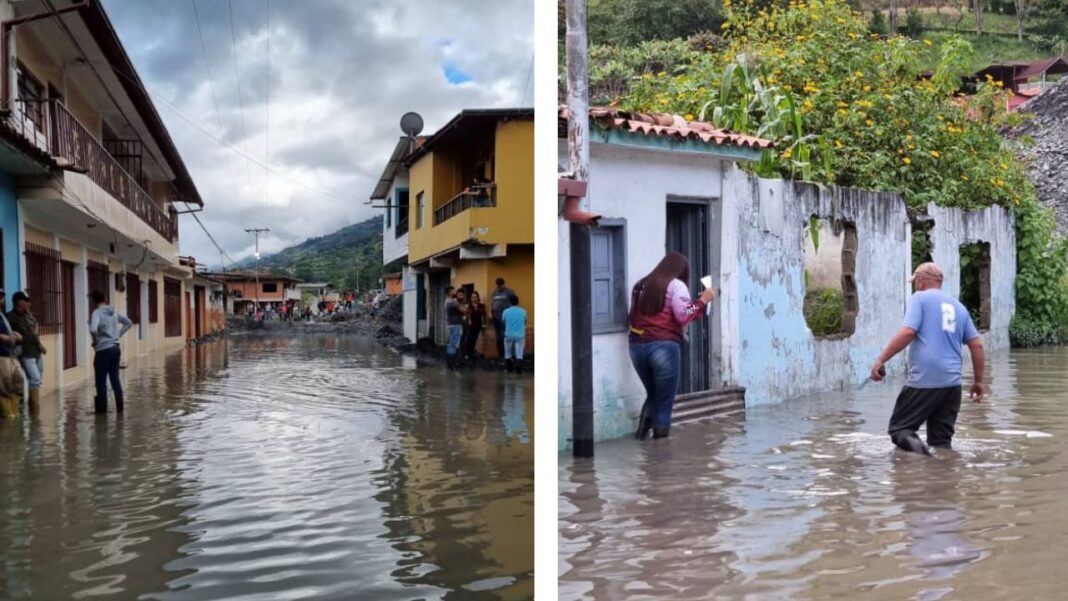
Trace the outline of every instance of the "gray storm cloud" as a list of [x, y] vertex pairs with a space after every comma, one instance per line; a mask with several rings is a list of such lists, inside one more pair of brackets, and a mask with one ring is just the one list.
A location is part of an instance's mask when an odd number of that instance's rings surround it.
[[[261, 251], [269, 253], [376, 215], [377, 211], [365, 204], [399, 134], [399, 116], [409, 110], [422, 114], [429, 134], [462, 109], [533, 105], [533, 0], [410, 0], [403, 2], [324, 0], [271, 1], [269, 24], [266, 0], [196, 0], [199, 29], [191, 0], [104, 0], [105, 7], [191, 172], [206, 204], [201, 219], [229, 255], [238, 260], [252, 253], [252, 240], [245, 227], [271, 227], [271, 235], [261, 239]], [[219, 254], [191, 217], [181, 217], [181, 252], [213, 265], [219, 263]], [[469, 78], [448, 80], [446, 69]], [[266, 171], [268, 148], [272, 173]]]

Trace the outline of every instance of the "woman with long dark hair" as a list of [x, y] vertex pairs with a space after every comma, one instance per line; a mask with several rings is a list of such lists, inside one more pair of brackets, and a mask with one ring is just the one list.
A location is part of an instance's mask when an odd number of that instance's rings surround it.
[[675, 251], [665, 256], [651, 272], [636, 283], [632, 291], [629, 319], [629, 347], [632, 363], [647, 392], [635, 437], [642, 441], [652, 429], [654, 438], [668, 437], [670, 430], [672, 409], [677, 390], [681, 350], [685, 326], [705, 315], [707, 306], [715, 297], [715, 290], [707, 287], [696, 300], [692, 300], [686, 282], [689, 278], [689, 263], [685, 256]]

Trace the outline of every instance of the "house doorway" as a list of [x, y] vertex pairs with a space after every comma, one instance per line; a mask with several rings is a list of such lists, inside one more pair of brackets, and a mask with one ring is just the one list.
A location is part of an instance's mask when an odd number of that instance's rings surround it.
[[77, 351], [75, 305], [75, 263], [64, 261], [61, 264], [61, 300], [63, 343], [63, 369], [68, 369], [77, 366]]
[[[718, 263], [718, 249], [711, 242], [712, 234], [716, 229], [713, 222], [712, 199], [668, 196], [667, 210], [666, 252], [680, 252], [689, 259], [690, 275], [686, 283], [695, 298], [703, 288], [700, 281], [703, 276], [711, 275], [714, 287], [718, 287], [719, 276]], [[718, 379], [718, 361], [712, 360], [719, 355], [714, 320], [705, 318], [694, 321], [687, 329], [687, 343], [682, 345], [679, 386], [679, 394], [710, 390]]]
[[450, 285], [451, 276], [450, 271], [444, 270], [431, 273], [429, 277], [430, 285], [429, 321], [429, 329], [428, 336], [438, 344], [445, 345], [448, 341], [448, 335], [444, 310], [444, 303], [446, 299], [445, 289]]

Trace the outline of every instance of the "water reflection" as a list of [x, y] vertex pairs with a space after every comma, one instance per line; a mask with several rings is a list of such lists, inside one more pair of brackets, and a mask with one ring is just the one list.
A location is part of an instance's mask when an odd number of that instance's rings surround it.
[[92, 391], [83, 386], [44, 401], [40, 419], [0, 423], [0, 484], [7, 493], [5, 511], [0, 514], [0, 547], [6, 569], [0, 574], [0, 598], [235, 599], [289, 598], [374, 599], [454, 598], [523, 599], [532, 597], [533, 521], [532, 379], [493, 373], [452, 374], [418, 368], [365, 339], [326, 337], [288, 338], [258, 336], [193, 347], [163, 356], [129, 360], [123, 375], [129, 398], [124, 416], [90, 414]]
[[993, 356], [989, 368], [992, 394], [987, 403], [962, 407], [955, 449], [930, 459], [893, 450], [884, 432], [900, 383], [828, 394], [749, 411], [745, 421], [727, 420], [680, 428], [668, 440], [640, 443], [626, 439], [601, 444], [594, 462], [576, 462], [560, 456], [560, 596], [569, 599], [711, 599], [980, 599], [1061, 598], [1068, 579], [1061, 566], [1060, 542], [1068, 532], [1068, 369], [1068, 350], [1056, 349]]

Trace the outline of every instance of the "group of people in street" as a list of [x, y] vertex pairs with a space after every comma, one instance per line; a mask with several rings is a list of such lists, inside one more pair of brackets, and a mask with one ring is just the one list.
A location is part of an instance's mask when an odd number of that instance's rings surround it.
[[[30, 414], [34, 414], [39, 410], [46, 349], [42, 343], [38, 323], [31, 311], [31, 299], [25, 291], [19, 291], [12, 295], [12, 309], [5, 314], [0, 311], [0, 412], [6, 419], [19, 416], [24, 396]], [[95, 289], [90, 295], [94, 309], [89, 322], [89, 332], [95, 353], [93, 362], [96, 392], [93, 408], [97, 414], [107, 413], [107, 384], [109, 380], [115, 397], [116, 412], [122, 412], [124, 408], [122, 387], [119, 375], [121, 361], [120, 338], [133, 326], [132, 322], [109, 305], [103, 292]], [[0, 288], [0, 307], [6, 307], [6, 292]]]
[[[981, 338], [967, 309], [956, 299], [942, 291], [943, 271], [933, 262], [918, 265], [910, 279], [914, 287], [902, 324], [873, 365], [869, 376], [872, 381], [881, 381], [886, 375], [885, 364], [908, 347], [908, 379], [896, 400], [887, 433], [896, 446], [907, 451], [930, 455], [929, 447], [950, 448], [961, 403], [963, 345], [969, 348], [973, 369], [970, 399], [977, 404], [985, 394], [984, 371], [984, 350]], [[673, 406], [679, 383], [681, 350], [687, 325], [708, 314], [708, 306], [716, 297], [716, 291], [709, 286], [693, 299], [686, 283], [689, 279], [689, 262], [683, 254], [671, 252], [649, 274], [639, 280], [632, 289], [628, 319], [629, 329], [629, 350], [632, 364], [645, 390], [645, 400], [640, 413], [635, 437], [643, 441], [651, 431], [654, 438], [669, 437]], [[925, 423], [927, 434], [926, 445], [916, 433]]]
[[510, 372], [522, 373], [523, 352], [525, 347], [527, 314], [519, 304], [519, 299], [512, 289], [508, 288], [503, 278], [497, 278], [489, 307], [483, 304], [480, 292], [472, 290], [470, 294], [463, 288], [458, 289], [451, 286], [446, 289], [446, 300], [444, 306], [444, 313], [448, 330], [448, 341], [446, 351], [446, 365], [449, 370], [455, 370], [464, 362], [471, 361], [478, 356], [476, 345], [488, 321], [493, 325], [498, 354], [503, 367]]

